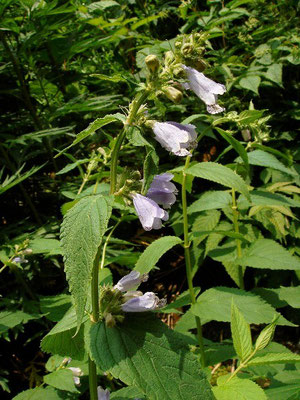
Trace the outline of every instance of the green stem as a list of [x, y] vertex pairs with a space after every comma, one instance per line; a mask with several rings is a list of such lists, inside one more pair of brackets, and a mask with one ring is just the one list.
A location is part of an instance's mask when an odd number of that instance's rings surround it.
[[[196, 304], [196, 297], [193, 285], [192, 268], [191, 264], [190, 247], [188, 228], [187, 202], [186, 195], [186, 178], [187, 176], [185, 171], [188, 167], [190, 162], [191, 156], [187, 156], [184, 168], [182, 174], [182, 200], [183, 218], [184, 240], [184, 246], [185, 260], [187, 281], [192, 304]], [[196, 323], [197, 329], [197, 337], [199, 345], [201, 357], [201, 361], [202, 367], [205, 367], [205, 357], [203, 341], [201, 319], [197, 316], [195, 316]]]
[[[236, 190], [232, 189], [232, 202], [233, 220], [234, 228], [235, 232], [239, 234], [239, 230], [238, 213], [236, 201], [235, 191]], [[238, 274], [239, 288], [244, 289], [243, 271], [242, 266], [238, 265]], [[239, 239], [236, 239], [237, 253], [238, 259], [242, 258], [242, 253], [241, 242]]]
[[241, 362], [239, 366], [230, 376], [226, 382], [226, 383], [228, 382], [235, 376], [244, 368], [247, 367], [248, 362], [251, 360], [256, 353], [257, 351], [255, 348], [252, 353], [242, 362]]
[[104, 267], [106, 253], [106, 249], [109, 241], [112, 235], [115, 230], [119, 225], [124, 217], [125, 216], [121, 217], [114, 227], [113, 227], [107, 237], [105, 242], [103, 246], [102, 256], [100, 265], [100, 269], [103, 269]]
[[132, 102], [130, 107], [130, 111], [123, 129], [117, 137], [114, 147], [112, 151], [111, 162], [110, 178], [111, 182], [110, 190], [110, 194], [114, 194], [116, 190], [117, 176], [117, 168], [119, 153], [121, 146], [126, 135], [127, 130], [131, 126], [135, 119], [138, 111], [141, 106], [147, 98], [150, 93], [149, 89], [146, 89], [138, 95]]
[[[99, 322], [99, 290], [98, 286], [99, 268], [99, 264], [101, 252], [101, 246], [99, 246], [94, 262], [92, 274], [91, 291], [92, 314], [91, 317], [92, 324]], [[89, 358], [89, 382], [90, 396], [90, 400], [98, 400], [97, 393], [97, 374], [96, 365], [94, 361]]]

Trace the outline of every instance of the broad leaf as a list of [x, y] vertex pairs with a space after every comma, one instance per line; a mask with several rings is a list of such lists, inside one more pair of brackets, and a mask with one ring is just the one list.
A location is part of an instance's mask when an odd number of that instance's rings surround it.
[[296, 400], [300, 398], [300, 383], [295, 383], [297, 384], [292, 384], [279, 386], [275, 388], [267, 389], [266, 392], [265, 392], [269, 400]]
[[75, 337], [76, 329], [76, 316], [75, 309], [71, 308], [65, 315], [52, 329], [42, 340], [41, 345], [42, 350], [48, 353], [57, 354], [64, 357], [67, 356], [80, 360], [83, 359], [85, 351], [84, 346], [84, 326], [82, 325], [79, 330]]
[[188, 398], [192, 400], [212, 400], [213, 397], [205, 375], [201, 370], [198, 359], [189, 350], [189, 339], [184, 335], [174, 332], [152, 315], [127, 315], [123, 324], [114, 328], [107, 328], [103, 322], [93, 325], [89, 334], [91, 356], [102, 370], [110, 372], [114, 377], [121, 380], [129, 386], [133, 385], [142, 391], [148, 400], [182, 400]]
[[16, 310], [12, 311], [1, 311], [0, 314], [0, 334], [1, 334], [16, 326], [20, 324], [24, 324], [31, 320], [40, 318], [40, 314], [32, 314], [26, 313], [20, 310]]
[[251, 353], [252, 349], [252, 340], [251, 336], [250, 325], [246, 321], [242, 314], [232, 301], [231, 310], [231, 330], [232, 334], [233, 344], [238, 356], [240, 357], [241, 361], [245, 360]]
[[253, 151], [248, 153], [249, 164], [254, 165], [272, 168], [280, 171], [290, 175], [295, 175], [295, 173], [288, 168], [282, 163], [273, 155], [269, 153], [262, 150], [255, 150]]
[[202, 196], [188, 207], [188, 213], [192, 213], [204, 211], [214, 209], [216, 209], [228, 207], [231, 203], [231, 197], [229, 193], [225, 191], [208, 191], [201, 195]]
[[258, 94], [258, 88], [260, 84], [261, 80], [262, 79], [258, 76], [253, 76], [251, 75], [241, 79], [239, 82], [240, 86], [245, 89], [250, 90], [257, 94]]
[[169, 250], [176, 245], [177, 245], [183, 242], [180, 238], [173, 236], [167, 236], [160, 238], [150, 244], [141, 255], [136, 264], [134, 269], [142, 273], [147, 273], [151, 271], [151, 270], [156, 264], [163, 254]]
[[117, 392], [112, 392], [110, 396], [110, 400], [120, 400], [137, 399], [144, 400], [145, 398], [140, 390], [135, 387], [131, 386], [129, 386], [116, 391]]
[[30, 389], [22, 392], [13, 398], [13, 400], [42, 400], [40, 399], [49, 400], [57, 400], [68, 399], [68, 398], [71, 400], [71, 398], [67, 396], [62, 392], [58, 391], [52, 387], [48, 387], [44, 388], [40, 386], [41, 387], [37, 387], [34, 389]]
[[209, 180], [223, 185], [232, 188], [241, 193], [250, 200], [250, 197], [247, 186], [241, 177], [229, 168], [217, 163], [211, 162], [201, 162], [203, 163], [198, 163], [187, 169], [187, 173], [197, 177]]
[[[216, 287], [207, 290], [198, 297], [197, 301], [198, 302], [191, 307], [193, 314], [200, 317], [203, 324], [204, 324], [212, 320], [230, 322], [231, 318], [231, 306], [232, 300], [236, 304], [248, 323], [263, 324], [272, 322], [275, 315], [279, 315], [274, 308], [263, 300], [258, 296], [240, 289], [221, 287]], [[283, 317], [281, 315], [278, 321], [278, 325], [282, 325], [295, 326]]]
[[58, 369], [58, 370], [44, 376], [44, 382], [49, 385], [61, 390], [65, 390], [74, 393], [79, 393], [78, 389], [75, 386], [73, 379], [73, 374], [71, 370], [67, 368], [63, 368], [65, 369]]
[[84, 314], [87, 297], [93, 264], [104, 234], [106, 230], [111, 211], [110, 198], [100, 195], [84, 197], [70, 209], [65, 216], [61, 228], [61, 242], [64, 258], [66, 275], [69, 283], [70, 291], [74, 299], [77, 316], [77, 327], [79, 328]]
[[248, 364], [249, 366], [256, 365], [274, 364], [283, 363], [296, 363], [300, 362], [300, 355], [293, 353], [269, 353], [262, 356], [256, 356], [250, 360]]
[[227, 375], [222, 377], [218, 379], [218, 386], [214, 386], [212, 389], [215, 396], [217, 400], [267, 400], [267, 397], [263, 389], [253, 381], [246, 379], [240, 379], [235, 377], [228, 382], [225, 381], [230, 377]]
[[286, 249], [276, 242], [270, 239], [258, 239], [249, 247], [247, 251], [244, 251], [243, 256], [239, 261], [241, 265], [256, 268], [270, 269], [277, 270], [300, 270], [300, 262], [299, 258], [290, 254]]

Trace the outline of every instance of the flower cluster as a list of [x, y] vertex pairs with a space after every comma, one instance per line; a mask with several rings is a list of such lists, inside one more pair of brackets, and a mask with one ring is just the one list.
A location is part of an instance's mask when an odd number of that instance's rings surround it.
[[176, 199], [177, 190], [174, 184], [170, 181], [174, 176], [168, 172], [160, 175], [155, 176], [145, 197], [144, 195], [137, 194], [133, 195], [133, 203], [142, 225], [145, 230], [148, 231], [152, 229], [160, 229], [162, 226], [162, 221], [167, 221], [169, 217], [168, 212], [158, 206], [161, 205], [165, 208], [169, 208], [175, 203]]
[[141, 283], [147, 281], [149, 275], [145, 274], [141, 274], [137, 271], [132, 271], [122, 278], [113, 288], [123, 292], [127, 292], [122, 294], [125, 301], [121, 306], [122, 311], [127, 312], [143, 312], [156, 309], [161, 307], [165, 305], [165, 300], [161, 300], [152, 292], [147, 292], [144, 294], [140, 291], [135, 290]]
[[117, 322], [122, 322], [124, 319], [124, 313], [131, 312], [144, 312], [154, 310], [163, 307], [166, 303], [166, 301], [158, 298], [155, 293], [151, 292], [142, 293], [142, 292], [136, 290], [142, 282], [146, 282], [148, 278], [148, 274], [141, 274], [137, 271], [131, 271], [130, 273], [121, 278], [113, 288], [110, 286], [104, 286], [101, 291], [100, 298], [100, 313], [102, 318], [108, 327], [114, 327]]

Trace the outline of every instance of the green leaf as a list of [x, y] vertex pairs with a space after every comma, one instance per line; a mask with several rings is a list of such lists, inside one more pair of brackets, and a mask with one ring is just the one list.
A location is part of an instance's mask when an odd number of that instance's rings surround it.
[[19, 310], [16, 310], [12, 311], [4, 311], [0, 312], [0, 334], [1, 334], [18, 325], [27, 323], [30, 320], [36, 319], [40, 318], [40, 315], [36, 314], [30, 314]]
[[90, 349], [92, 357], [103, 371], [108, 371], [116, 378], [121, 380], [128, 385], [134, 385], [144, 393], [147, 399], [152, 400], [162, 399], [167, 400], [182, 400], [188, 398], [192, 400], [213, 400], [212, 394], [205, 375], [200, 368], [198, 359], [189, 351], [189, 338], [170, 329], [151, 314], [141, 315], [127, 315], [123, 325], [108, 329], [103, 322], [93, 325], [90, 332]]
[[111, 198], [100, 195], [84, 197], [70, 209], [65, 216], [61, 228], [61, 244], [63, 252], [67, 279], [69, 283], [70, 291], [74, 299], [77, 316], [77, 327], [79, 328], [85, 311], [85, 307], [93, 263], [107, 227], [111, 212]]
[[24, 391], [20, 393], [11, 400], [42, 400], [40, 399], [49, 400], [60, 400], [69, 398], [67, 397], [62, 393], [51, 387], [41, 388], [43, 387], [36, 387], [35, 389], [31, 389]]
[[275, 292], [278, 293], [279, 299], [282, 300], [286, 302], [292, 307], [296, 308], [300, 308], [300, 286], [296, 286], [298, 287], [281, 287], [278, 289], [274, 289]]
[[[263, 389], [253, 381], [246, 379], [240, 379], [235, 377], [229, 381], [219, 385], [220, 377], [218, 380], [218, 386], [214, 386], [212, 389], [215, 396], [217, 400], [267, 400], [267, 397]], [[229, 379], [229, 376], [227, 375], [221, 378]]]
[[251, 359], [248, 364], [250, 366], [255, 365], [259, 365], [285, 363], [293, 363], [300, 362], [300, 355], [293, 353], [269, 353], [262, 356], [257, 356]]
[[249, 164], [259, 166], [267, 167], [275, 169], [290, 175], [295, 175], [295, 172], [294, 172], [288, 168], [282, 163], [272, 154], [269, 153], [262, 150], [255, 150], [253, 151], [248, 153]]
[[241, 177], [234, 172], [230, 169], [220, 164], [215, 163], [211, 162], [201, 162], [203, 163], [198, 163], [187, 169], [187, 173], [192, 175], [198, 177], [212, 181], [234, 189], [239, 192], [243, 194], [246, 198], [250, 199], [250, 197], [247, 186]]
[[258, 88], [260, 84], [261, 80], [262, 79], [258, 76], [251, 76], [251, 75], [241, 79], [239, 82], [240, 86], [244, 89], [246, 89], [258, 94]]
[[291, 384], [287, 385], [279, 386], [275, 388], [267, 389], [266, 392], [265, 392], [269, 400], [296, 400], [300, 398], [300, 383], [296, 383], [298, 384]]
[[112, 122], [117, 121], [122, 121], [122, 115], [120, 114], [114, 114], [112, 115], [105, 115], [107, 116], [101, 118], [97, 118], [96, 120], [89, 124], [89, 126], [85, 129], [76, 135], [76, 137], [72, 144], [68, 146], [57, 154], [55, 157], [56, 158], [72, 147], [80, 142], [95, 132], [102, 127]]
[[73, 374], [71, 370], [67, 368], [63, 368], [65, 369], [60, 369], [44, 376], [44, 382], [49, 385], [61, 390], [65, 390], [74, 393], [79, 393], [78, 389], [76, 389], [73, 379]]
[[251, 336], [250, 325], [246, 321], [239, 309], [235, 305], [232, 301], [231, 308], [231, 330], [232, 334], [233, 344], [238, 356], [240, 357], [241, 361], [243, 361], [251, 354], [252, 350], [252, 340]]
[[31, 239], [29, 245], [32, 251], [32, 254], [41, 254], [54, 255], [58, 255], [62, 254], [62, 250], [60, 246], [60, 242], [56, 239], [46, 238], [36, 238], [32, 240]]
[[174, 246], [182, 243], [182, 240], [180, 238], [173, 236], [166, 236], [156, 240], [149, 245], [141, 255], [136, 264], [134, 269], [140, 272], [141, 274], [150, 272], [154, 267], [163, 254], [164, 254]]
[[261, 350], [265, 348], [271, 341], [274, 335], [275, 330], [278, 317], [274, 320], [274, 321], [263, 329], [259, 335], [255, 343], [255, 349], [257, 350]]
[[282, 64], [271, 64], [273, 65], [269, 66], [267, 72], [265, 73], [265, 77], [273, 82], [277, 83], [278, 85], [282, 86]]
[[110, 400], [119, 400], [138, 399], [143, 400], [146, 398], [142, 395], [144, 394], [137, 388], [132, 386], [129, 386], [116, 391], [117, 392], [112, 392], [110, 396]]
[[83, 359], [85, 353], [83, 336], [84, 338], [84, 326], [82, 325], [75, 337], [76, 329], [76, 313], [74, 308], [71, 308], [65, 315], [52, 329], [43, 339], [41, 343], [42, 350], [48, 353], [57, 354], [64, 357], [69, 356], [75, 359], [79, 360]]
[[146, 147], [147, 153], [144, 161], [143, 168], [143, 188], [142, 192], [145, 193], [148, 189], [153, 179], [153, 178], [155, 174], [156, 176], [159, 159], [155, 151], [152, 147]]
[[71, 296], [66, 294], [59, 294], [61, 295], [40, 297], [40, 307], [41, 311], [45, 314], [46, 318], [54, 322], [57, 322], [61, 320], [68, 310], [72, 305]]
[[244, 250], [243, 256], [239, 261], [241, 265], [256, 268], [279, 270], [300, 270], [300, 262], [299, 258], [290, 254], [286, 249], [276, 242], [270, 239], [257, 239], [245, 252]]
[[195, 237], [205, 236], [211, 234], [219, 234], [224, 237], [228, 237], [237, 239], [247, 243], [249, 243], [249, 241], [241, 234], [233, 231], [217, 230], [211, 230], [209, 231], [196, 231], [192, 233], [192, 236]]
[[[200, 317], [203, 324], [213, 320], [226, 322], [230, 322], [231, 318], [231, 302], [233, 301], [237, 305], [248, 323], [263, 324], [272, 322], [275, 315], [279, 315], [274, 308], [263, 300], [258, 296], [240, 289], [221, 287], [216, 287], [207, 290], [198, 297], [197, 301], [198, 302], [191, 307], [193, 314]], [[280, 316], [278, 325], [296, 326], [284, 318], [284, 317]]]
[[251, 204], [247, 201], [243, 195], [240, 196], [238, 200], [238, 207], [243, 208], [250, 207], [250, 204], [260, 206], [260, 205], [271, 206], [277, 206], [296, 207], [300, 207], [300, 202], [292, 199], [281, 194], [268, 192], [268, 191], [257, 190], [253, 190], [251, 193]]
[[[241, 283], [241, 281], [240, 283], [239, 270], [239, 264], [233, 261], [224, 261], [222, 263], [226, 271], [239, 288]], [[242, 268], [242, 273], [244, 277], [245, 269], [247, 268], [243, 267]], [[245, 241], [245, 238], [244, 239]]]
[[246, 167], [248, 171], [249, 169], [248, 155], [243, 145], [231, 135], [227, 132], [220, 128], [216, 127], [216, 129], [220, 134], [236, 151], [240, 156], [244, 162], [244, 163]]
[[200, 198], [193, 203], [188, 207], [188, 213], [190, 214], [203, 211], [228, 207], [231, 203], [231, 197], [229, 193], [225, 191], [208, 191], [201, 195]]

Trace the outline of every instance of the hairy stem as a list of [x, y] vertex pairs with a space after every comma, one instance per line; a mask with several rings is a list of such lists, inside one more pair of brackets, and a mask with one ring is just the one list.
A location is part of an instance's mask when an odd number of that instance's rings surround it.
[[[190, 162], [191, 156], [187, 156], [184, 168], [182, 174], [182, 200], [183, 218], [184, 240], [184, 246], [185, 260], [187, 281], [192, 304], [196, 304], [196, 297], [193, 285], [192, 271], [190, 251], [190, 246], [188, 230], [187, 200], [186, 197], [186, 178], [187, 176], [185, 171], [188, 167]], [[197, 337], [199, 345], [201, 357], [201, 363], [204, 368], [205, 366], [205, 357], [203, 341], [201, 319], [197, 316], [195, 316], [196, 323], [197, 329]]]
[[[101, 252], [101, 245], [100, 245], [97, 252], [94, 262], [92, 274], [91, 290], [91, 294], [92, 312], [91, 319], [92, 323], [97, 323], [99, 320], [99, 290], [98, 286], [99, 284], [98, 280], [99, 272], [99, 264]], [[89, 358], [89, 382], [90, 396], [90, 400], [98, 400], [97, 393], [97, 376], [96, 365], [94, 361]]]
[[119, 134], [117, 138], [112, 152], [111, 160], [110, 181], [111, 179], [110, 194], [114, 194], [116, 190], [117, 176], [117, 167], [120, 149], [124, 139], [126, 135], [127, 130], [134, 121], [136, 117], [138, 111], [141, 106], [148, 96], [150, 92], [147, 88], [144, 91], [138, 94], [131, 104], [130, 111], [123, 129]]
[[[238, 213], [236, 201], [235, 191], [236, 190], [232, 189], [232, 202], [233, 220], [234, 228], [235, 232], [239, 234], [239, 230]], [[242, 266], [238, 265], [238, 276], [239, 288], [244, 289], [243, 271]], [[242, 257], [242, 253], [241, 242], [239, 239], [236, 239], [237, 253], [238, 259]]]
[[257, 349], [254, 349], [252, 353], [242, 362], [241, 362], [239, 366], [230, 376], [226, 382], [226, 383], [228, 382], [240, 372], [243, 368], [247, 367], [248, 362], [251, 360], [256, 353], [257, 351]]

